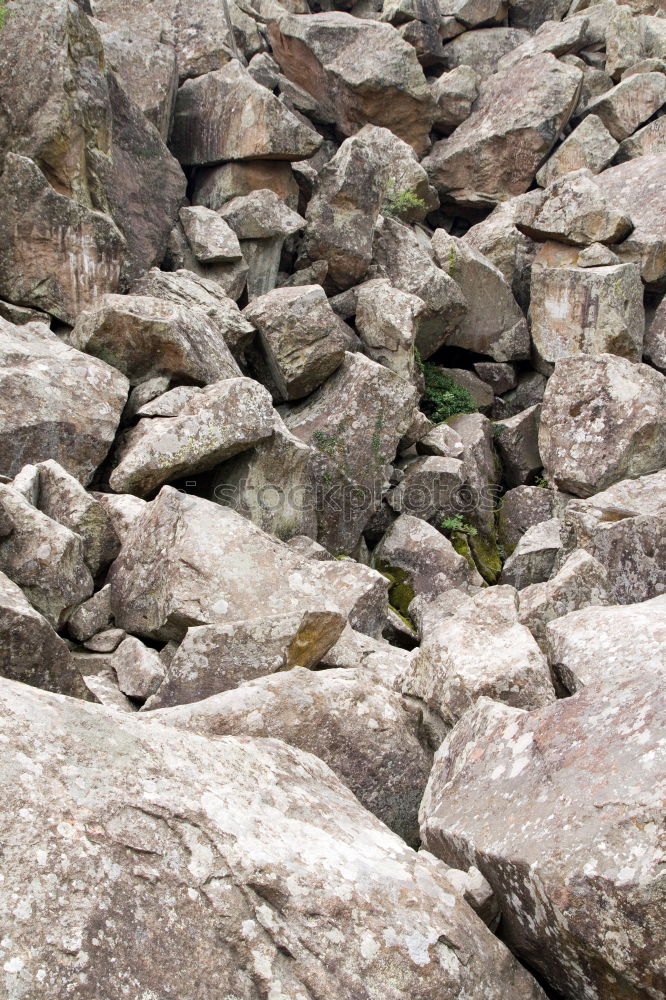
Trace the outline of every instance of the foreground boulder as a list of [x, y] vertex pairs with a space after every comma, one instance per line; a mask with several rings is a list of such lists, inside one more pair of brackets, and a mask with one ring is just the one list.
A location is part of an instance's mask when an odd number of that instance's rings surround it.
[[[15, 751], [4, 756], [2, 769], [4, 877], [0, 922], [13, 931], [2, 943], [10, 993], [20, 992], [27, 982], [34, 1000], [43, 1000], [71, 986], [82, 1000], [115, 995], [129, 987], [134, 995], [164, 993], [164, 983], [179, 997], [196, 995], [206, 1000], [231, 992], [239, 997], [315, 995], [402, 998], [407, 991], [428, 1000], [452, 1000], [467, 993], [471, 1000], [543, 1000], [542, 990], [474, 914], [446, 877], [446, 869], [427, 854], [416, 854], [368, 813], [322, 762], [281, 742], [231, 738], [211, 739], [6, 682], [2, 684], [2, 734]], [[129, 936], [97, 936], [111, 913], [116, 926], [139, 934], [143, 945], [138, 951]], [[16, 922], [13, 910], [28, 897], [30, 914]], [[40, 762], [39, 780], [27, 778], [26, 762]], [[173, 933], [165, 949], [164, 920], [167, 912]], [[54, 874], [59, 884], [57, 901], [47, 888]]]
[[561, 359], [548, 383], [541, 412], [539, 432], [539, 449], [547, 476], [561, 489], [580, 497], [590, 496], [625, 478], [632, 478], [656, 471], [666, 466], [666, 378], [651, 367], [608, 354], [593, 357], [582, 355]]
[[363, 805], [409, 843], [418, 843], [417, 812], [430, 769], [432, 757], [421, 722], [419, 710], [389, 688], [373, 673], [362, 667], [344, 670], [309, 671], [297, 668], [255, 680], [193, 705], [148, 713], [145, 717], [209, 736], [229, 735], [280, 738], [290, 745], [314, 754], [326, 763], [354, 793]]
[[438, 142], [423, 163], [440, 195], [462, 206], [491, 205], [507, 196], [521, 194], [529, 188], [539, 167], [555, 142], [575, 107], [582, 75], [579, 68], [562, 63], [550, 54], [540, 54], [497, 73], [487, 81], [471, 116], [459, 126], [451, 137]]
[[435, 114], [435, 106], [414, 50], [392, 26], [335, 11], [311, 16], [282, 15], [269, 24], [269, 36], [274, 55], [286, 76], [311, 94], [344, 135], [351, 135], [368, 123], [387, 128], [413, 147], [419, 155], [429, 147], [429, 133]]
[[666, 987], [663, 866], [659, 844], [664, 821], [665, 773], [659, 746], [664, 744], [664, 677], [647, 664], [636, 675], [599, 688], [592, 684], [578, 695], [528, 713], [484, 700], [468, 713], [439, 750], [420, 812], [424, 846], [448, 863], [464, 868], [475, 864], [494, 888], [502, 911], [502, 937], [559, 995], [597, 1000], [624, 1000], [629, 997], [660, 998]]
[[89, 483], [112, 444], [127, 396], [128, 382], [116, 369], [65, 344], [43, 324], [30, 323], [19, 327], [0, 319], [0, 473], [12, 478], [26, 463], [54, 459], [85, 485]]

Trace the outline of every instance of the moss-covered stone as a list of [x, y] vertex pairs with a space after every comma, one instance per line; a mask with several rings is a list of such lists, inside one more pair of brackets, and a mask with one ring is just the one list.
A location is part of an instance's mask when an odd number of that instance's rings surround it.
[[409, 605], [415, 596], [415, 592], [410, 582], [409, 574], [406, 570], [393, 566], [378, 560], [375, 565], [376, 569], [389, 580], [389, 603], [406, 621], [412, 627], [408, 611]]

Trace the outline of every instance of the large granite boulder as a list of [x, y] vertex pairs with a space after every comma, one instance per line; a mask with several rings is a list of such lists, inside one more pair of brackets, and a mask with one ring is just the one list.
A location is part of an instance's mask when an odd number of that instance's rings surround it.
[[196, 307], [146, 295], [105, 295], [92, 307], [81, 314], [70, 336], [71, 343], [76, 347], [102, 359], [122, 372], [135, 384], [156, 376], [164, 375], [204, 384], [240, 375], [240, 371], [223, 337], [203, 313]]
[[204, 389], [188, 389], [189, 400], [172, 416], [146, 417], [120, 439], [109, 481], [111, 488], [118, 493], [133, 493], [143, 497], [152, 494], [166, 482], [209, 470], [270, 436], [273, 428], [271, 398], [265, 387], [248, 378], [227, 378], [211, 384]]
[[126, 400], [129, 386], [126, 378], [109, 365], [69, 347], [43, 324], [15, 326], [0, 319], [0, 473], [11, 478], [27, 463], [53, 459], [87, 486], [112, 444]]
[[579, 497], [586, 497], [603, 490], [622, 479], [639, 477], [666, 467], [666, 378], [647, 365], [637, 364], [611, 354], [602, 354], [595, 356], [579, 355], [558, 361], [545, 393], [539, 430], [539, 449], [547, 476], [560, 488]]
[[423, 163], [440, 196], [461, 206], [492, 205], [508, 196], [521, 194], [529, 188], [538, 169], [557, 139], [576, 106], [582, 75], [578, 68], [561, 62], [549, 54], [540, 54], [499, 72], [486, 81], [473, 112], [456, 130], [451, 137], [438, 142]]
[[593, 683], [576, 696], [528, 713], [484, 700], [467, 714], [438, 752], [420, 813], [424, 847], [455, 867], [477, 866], [495, 890], [502, 913], [502, 936], [530, 967], [535, 968], [558, 995], [596, 1000], [624, 1000], [629, 997], [658, 999], [666, 983], [664, 924], [664, 893], [660, 842], [664, 819], [664, 768], [660, 748], [664, 740], [664, 674], [642, 664], [638, 673], [600, 688]]
[[[165, 993], [208, 1000], [224, 994], [250, 998], [264, 996], [381, 996], [391, 1000], [418, 993], [423, 1000], [450, 1000], [467, 994], [471, 1000], [543, 1000], [543, 991], [474, 913], [447, 876], [447, 869], [427, 853], [416, 853], [366, 811], [324, 763], [279, 741], [226, 737], [212, 739], [5, 681], [2, 685], [2, 736], [13, 749], [2, 757], [4, 881], [0, 921], [13, 932], [2, 940], [9, 995], [29, 989], [33, 1000], [43, 1000], [64, 989], [88, 1000], [113, 996], [129, 989], [134, 996]], [[99, 930], [111, 918], [117, 931], [111, 936]], [[169, 946], [165, 948], [165, 920], [169, 928]]]
[[280, 739], [323, 760], [351, 790], [365, 807], [410, 844], [418, 844], [418, 810], [432, 762], [432, 755], [418, 708], [385, 685], [376, 674], [363, 667], [312, 671], [296, 667], [287, 671], [260, 678], [191, 705], [150, 712], [143, 717], [207, 736], [245, 736]]
[[181, 163], [204, 165], [229, 160], [245, 160], [258, 158], [300, 160], [310, 157], [321, 145], [321, 137], [310, 127], [298, 119], [269, 90], [257, 83], [237, 61], [231, 61], [224, 68], [187, 80], [178, 92], [170, 148]]
[[625, 480], [586, 500], [571, 500], [563, 516], [563, 551], [567, 553], [577, 548], [583, 548], [596, 558], [606, 569], [611, 584], [614, 602], [623, 604], [646, 600], [666, 591], [666, 472], [662, 471], [633, 480]]
[[387, 128], [413, 147], [420, 155], [429, 147], [429, 133], [435, 114], [435, 106], [414, 49], [392, 25], [351, 16], [347, 13], [334, 11], [315, 15], [296, 16], [282, 13], [269, 23], [269, 36], [274, 55], [286, 76], [313, 96], [344, 135], [349, 136], [368, 123]]

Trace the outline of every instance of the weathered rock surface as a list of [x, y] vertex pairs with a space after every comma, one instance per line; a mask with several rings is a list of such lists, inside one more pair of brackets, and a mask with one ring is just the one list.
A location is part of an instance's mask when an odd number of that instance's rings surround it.
[[642, 476], [666, 466], [666, 436], [664, 429], [666, 398], [666, 378], [647, 365], [636, 364], [610, 354], [603, 354], [593, 357], [582, 355], [561, 359], [548, 383], [541, 412], [539, 447], [546, 475], [560, 488], [581, 497], [590, 496], [623, 479]]
[[561, 537], [561, 521], [557, 518], [552, 518], [531, 527], [524, 534], [503, 566], [501, 578], [502, 583], [511, 585], [518, 590], [547, 581], [550, 577], [558, 554], [562, 546]]
[[302, 123], [268, 90], [255, 82], [246, 70], [233, 60], [223, 68], [186, 81], [178, 92], [170, 147], [180, 163], [205, 165], [227, 160], [270, 159], [302, 160], [312, 155], [321, 144], [321, 139], [315, 131]]
[[18, 327], [0, 319], [0, 473], [12, 478], [26, 463], [54, 459], [86, 486], [111, 447], [127, 396], [128, 382], [116, 369], [66, 345], [43, 324], [28, 324]]
[[532, 337], [539, 367], [547, 372], [553, 363], [576, 354], [615, 354], [633, 361], [641, 360], [645, 327], [645, 317], [640, 269], [637, 264], [618, 264], [591, 268], [571, 267], [534, 267], [532, 274], [530, 310], [529, 314]]
[[203, 205], [217, 212], [225, 203], [233, 198], [246, 195], [257, 190], [272, 190], [292, 210], [297, 211], [299, 199], [299, 188], [290, 163], [286, 161], [274, 160], [249, 160], [245, 161], [232, 161], [209, 168], [199, 168], [195, 176], [191, 202], [195, 205]]
[[311, 612], [307, 611], [253, 618], [224, 625], [203, 625], [190, 628], [169, 664], [166, 676], [145, 708], [149, 710], [199, 702], [219, 693], [236, 688], [245, 682], [281, 671], [288, 671], [297, 666], [308, 668], [316, 667], [323, 656], [340, 636], [345, 624], [344, 616], [334, 611]]
[[429, 132], [434, 116], [434, 104], [414, 50], [391, 25], [355, 18], [346, 13], [335, 11], [311, 16], [281, 15], [269, 24], [269, 36], [274, 55], [286, 76], [312, 95], [336, 124], [343, 135], [349, 136], [368, 123], [387, 128], [413, 147], [419, 155], [429, 147]]
[[573, 694], [587, 686], [593, 687], [596, 691], [609, 692], [617, 685], [651, 675], [655, 678], [663, 677], [666, 672], [666, 625], [664, 615], [666, 608], [666, 596], [659, 596], [645, 602], [618, 607], [601, 607], [578, 609], [548, 624], [545, 630], [545, 650], [555, 679], [564, 693]]
[[490, 883], [500, 903], [504, 939], [562, 995], [614, 1000], [630, 996], [658, 997], [664, 983], [663, 888], [660, 883], [660, 827], [663, 822], [663, 768], [659, 763], [660, 743], [663, 739], [663, 680], [650, 669], [600, 690], [592, 684], [578, 695], [528, 713], [484, 700], [469, 712], [439, 750], [420, 812], [424, 847], [457, 867], [477, 866]]
[[373, 360], [383, 365], [407, 380], [413, 379], [415, 368], [415, 343], [418, 326], [418, 318], [425, 309], [423, 300], [414, 295], [393, 287], [387, 279], [377, 279], [363, 283], [358, 290], [355, 323], [366, 353]]
[[651, 117], [666, 101], [666, 77], [660, 73], [644, 73], [630, 76], [623, 80], [614, 88], [587, 105], [586, 111], [598, 117], [618, 143], [631, 135], [637, 128]]
[[402, 683], [403, 694], [416, 698], [441, 717], [447, 726], [453, 726], [478, 699], [488, 697], [512, 706], [533, 710], [554, 701], [555, 697], [546, 661], [528, 630], [518, 622], [518, 597], [513, 587], [503, 587], [485, 591], [461, 604], [451, 615], [429, 631], [406, 671]]
[[563, 175], [582, 169], [587, 169], [596, 175], [609, 165], [618, 151], [619, 145], [599, 118], [591, 113], [581, 122], [548, 159], [536, 176], [538, 183], [544, 188]]
[[588, 606], [598, 607], [612, 602], [612, 589], [606, 570], [596, 559], [582, 548], [573, 551], [563, 563], [560, 569], [546, 581], [529, 585], [522, 590], [519, 596], [519, 615], [521, 623], [529, 628], [543, 650], [545, 646], [548, 623], [572, 612]]
[[79, 673], [73, 665], [67, 645], [56, 633], [46, 620], [28, 601], [19, 587], [4, 574], [0, 572], [0, 674], [6, 678], [47, 690], [80, 698], [88, 699], [87, 690]]
[[666, 373], [666, 298], [661, 301], [646, 329], [643, 352], [645, 357], [650, 363], [661, 371]]
[[150, 296], [136, 295], [106, 295], [93, 308], [82, 313], [70, 336], [73, 345], [99, 357], [121, 371], [135, 384], [158, 375], [167, 375], [205, 384], [239, 375], [240, 371], [223, 338], [203, 314], [194, 308]]
[[218, 213], [201, 206], [181, 208], [179, 215], [182, 226], [193, 253], [200, 262], [206, 264], [227, 262], [237, 260], [242, 257], [240, 246], [237, 236]]
[[242, 377], [215, 382], [201, 390], [189, 390], [194, 394], [174, 417], [147, 417], [120, 439], [115, 466], [109, 478], [110, 487], [117, 492], [147, 496], [168, 481], [208, 470], [268, 437], [272, 431], [272, 410], [270, 397], [266, 389], [250, 379]]
[[518, 211], [515, 218], [517, 226], [530, 237], [538, 240], [551, 239], [574, 245], [587, 246], [593, 243], [615, 244], [619, 242], [631, 232], [632, 224], [629, 214], [614, 204], [599, 188], [588, 170], [576, 170], [556, 179], [543, 192], [535, 191], [518, 200]]
[[587, 500], [572, 500], [563, 517], [563, 539], [565, 552], [582, 547], [595, 557], [606, 569], [613, 588], [614, 601], [623, 604], [646, 600], [665, 592], [666, 586], [666, 473], [661, 472], [621, 482]]
[[124, 639], [117, 648], [111, 661], [117, 680], [120, 691], [129, 698], [144, 700], [156, 691], [164, 677], [164, 667], [158, 653], [154, 650], [147, 647], [138, 639], [130, 636]]
[[419, 709], [385, 686], [376, 675], [363, 668], [309, 672], [300, 666], [285, 672], [257, 679], [188, 707], [166, 709], [144, 717], [208, 736], [245, 736], [280, 739], [323, 760], [354, 793], [361, 803], [408, 843], [418, 843], [417, 812], [430, 769], [432, 757], [421, 722]]
[[245, 309], [243, 314], [259, 332], [271, 373], [283, 400], [296, 400], [308, 395], [328, 378], [341, 364], [350, 339], [350, 330], [335, 314], [329, 304], [324, 291], [319, 285], [306, 285], [293, 288], [277, 288], [255, 299]]
[[541, 405], [535, 405], [511, 417], [498, 420], [493, 424], [494, 441], [502, 462], [504, 479], [510, 488], [526, 484], [528, 480], [533, 480], [535, 474], [543, 465], [540, 451], [539, 434]]
[[[497, 1000], [511, 992], [518, 1000], [538, 1000], [543, 992], [475, 915], [446, 878], [446, 870], [428, 854], [416, 854], [367, 812], [322, 762], [281, 742], [207, 738], [3, 682], [2, 731], [16, 752], [7, 756], [2, 775], [7, 815], [3, 922], [13, 923], [11, 951], [5, 952], [11, 991], [27, 980], [36, 1000], [72, 985], [84, 999], [99, 995], [99, 981], [111, 994], [127, 986], [135, 993], [163, 991], [166, 982], [183, 997], [192, 992], [193, 979], [202, 998], [225, 990], [249, 997], [272, 989], [294, 997], [315, 991], [327, 996], [380, 992], [390, 1000], [418, 990], [425, 1000], [450, 1000], [466, 991], [473, 1000]], [[120, 925], [134, 925], [144, 942], [139, 956], [130, 945], [91, 944], [110, 910]], [[48, 877], [24, 846], [31, 835], [34, 848], [46, 852], [59, 881], [57, 919], [46, 888], [36, 891]], [[11, 915], [30, 885], [35, 899], [30, 921], [14, 923]], [[19, 775], [38, 754], [42, 772], [26, 792]], [[73, 814], [79, 814], [84, 800], [86, 836], [66, 840]], [[171, 947], [164, 950], [163, 923], [167, 909], [177, 930]], [[34, 825], [34, 813], [21, 812], [27, 801], [55, 820]], [[70, 956], [89, 955], [84, 985]], [[223, 889], [231, 872], [235, 889]], [[82, 878], [90, 891], [75, 891]], [[62, 927], [63, 902], [70, 918]], [[280, 907], [274, 901], [278, 878]]]
[[479, 77], [473, 68], [468, 65], [460, 65], [441, 75], [432, 82], [431, 87], [433, 96], [437, 104], [437, 116], [434, 123], [435, 129], [445, 135], [450, 134], [459, 125], [468, 118], [471, 113], [473, 104], [478, 96], [478, 89]]
[[440, 195], [459, 205], [491, 205], [507, 196], [520, 194], [528, 189], [539, 167], [574, 110], [582, 77], [581, 70], [561, 63], [550, 54], [542, 54], [499, 72], [486, 82], [472, 115], [457, 128], [454, 135], [437, 143], [423, 163]]

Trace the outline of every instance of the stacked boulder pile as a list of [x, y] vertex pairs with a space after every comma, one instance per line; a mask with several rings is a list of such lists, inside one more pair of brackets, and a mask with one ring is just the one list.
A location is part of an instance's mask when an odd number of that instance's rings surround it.
[[19, 1000], [666, 1000], [666, 7], [659, 0], [9, 0], [0, 3], [0, 909], [0, 995]]

